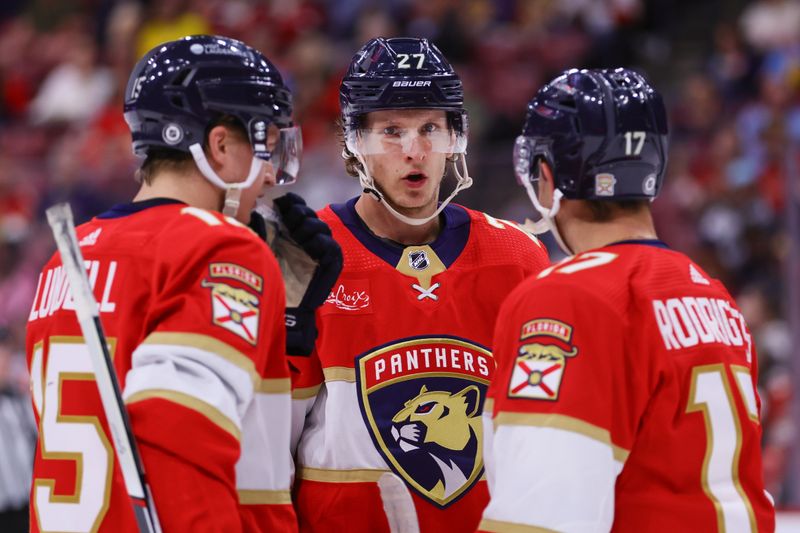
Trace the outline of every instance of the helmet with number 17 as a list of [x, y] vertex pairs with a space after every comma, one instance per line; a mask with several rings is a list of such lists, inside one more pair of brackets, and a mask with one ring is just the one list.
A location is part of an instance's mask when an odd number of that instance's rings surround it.
[[[518, 180], [525, 188], [534, 206], [543, 218], [538, 231], [553, 230], [553, 218], [559, 210], [561, 198], [588, 200], [626, 200], [655, 198], [662, 186], [667, 160], [668, 131], [666, 113], [661, 95], [640, 74], [625, 68], [600, 70], [567, 70], [540, 89], [530, 102], [522, 132], [516, 140], [513, 156], [515, 172]], [[545, 161], [552, 171], [555, 187], [553, 207], [548, 210], [539, 204], [536, 188], [540, 161]]]
[[[344, 158], [354, 156], [359, 162], [356, 168], [363, 189], [374, 196], [397, 218], [411, 225], [421, 225], [436, 217], [455, 195], [472, 184], [465, 161], [468, 129], [467, 114], [463, 106], [463, 91], [462, 82], [440, 50], [425, 38], [375, 38], [366, 43], [354, 56], [340, 87], [340, 102], [345, 142]], [[364, 160], [364, 155], [370, 153], [370, 147], [361, 134], [365, 115], [375, 110], [436, 109], [445, 111], [449, 129], [448, 135], [432, 143], [433, 149], [447, 153], [452, 162], [457, 181], [455, 189], [432, 216], [424, 218], [411, 218], [401, 214], [384, 201], [383, 194], [376, 186]]]

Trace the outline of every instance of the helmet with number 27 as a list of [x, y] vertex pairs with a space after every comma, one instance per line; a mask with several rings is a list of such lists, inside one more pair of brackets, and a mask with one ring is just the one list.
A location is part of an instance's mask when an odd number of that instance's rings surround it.
[[[354, 156], [360, 164], [356, 170], [364, 191], [370, 193], [397, 218], [411, 225], [421, 225], [437, 216], [457, 193], [472, 184], [465, 161], [468, 129], [467, 114], [463, 106], [463, 89], [461, 80], [440, 50], [425, 38], [375, 38], [366, 43], [354, 56], [340, 87], [340, 102], [345, 143], [344, 157]], [[386, 144], [372, 142], [364, 130], [365, 115], [375, 111], [425, 109], [441, 110], [446, 113], [448, 129], [426, 136], [426, 146], [430, 151], [447, 154], [453, 165], [457, 181], [455, 189], [432, 216], [422, 218], [410, 218], [399, 213], [387, 203], [368, 170], [364, 157], [389, 149]], [[414, 137], [409, 131], [397, 136], [395, 149], [408, 152], [414, 142]]]

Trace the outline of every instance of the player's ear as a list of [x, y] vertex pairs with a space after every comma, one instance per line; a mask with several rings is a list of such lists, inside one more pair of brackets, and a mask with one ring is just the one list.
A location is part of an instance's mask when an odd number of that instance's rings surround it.
[[539, 166], [537, 170], [538, 182], [537, 190], [539, 200], [542, 205], [548, 207], [552, 206], [552, 197], [555, 189], [554, 178], [552, 170], [546, 161], [540, 158], [534, 163]]
[[206, 155], [210, 162], [222, 164], [226, 155], [230, 153], [229, 146], [231, 138], [231, 133], [224, 125], [217, 125], [210, 129], [207, 136], [206, 145]]
[[552, 170], [547, 162], [544, 159], [540, 158], [536, 161], [539, 167], [538, 172], [538, 176], [541, 182], [546, 183], [549, 188], [554, 188], [554, 179], [553, 175]]

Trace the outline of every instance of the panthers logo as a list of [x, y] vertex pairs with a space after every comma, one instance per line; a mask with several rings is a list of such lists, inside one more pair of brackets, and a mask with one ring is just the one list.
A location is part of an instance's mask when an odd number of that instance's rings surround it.
[[356, 361], [356, 377], [363, 417], [375, 444], [391, 469], [403, 479], [409, 487], [426, 499], [440, 507], [446, 507], [464, 495], [480, 478], [483, 472], [482, 451], [482, 411], [489, 380], [495, 368], [491, 353], [483, 347], [458, 339], [441, 337], [409, 339], [363, 354]]
[[418, 395], [405, 403], [405, 407], [392, 418], [391, 434], [405, 453], [420, 450], [428, 454], [435, 462], [440, 474], [433, 478], [437, 482], [432, 486], [426, 487], [433, 497], [440, 500], [445, 500], [466, 484], [480, 463], [474, 462], [470, 471], [464, 472], [459, 465], [452, 457], [453, 453], [476, 448], [480, 457], [481, 449], [482, 423], [478, 409], [481, 393], [477, 386], [471, 385], [454, 394], [443, 391], [429, 391], [424, 384]]

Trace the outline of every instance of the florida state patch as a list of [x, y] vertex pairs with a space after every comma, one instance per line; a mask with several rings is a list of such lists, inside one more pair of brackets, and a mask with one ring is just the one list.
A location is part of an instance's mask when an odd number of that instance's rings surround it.
[[212, 311], [213, 315], [212, 320], [214, 324], [223, 328], [242, 338], [252, 345], [256, 345], [257, 341], [259, 324], [259, 307], [260, 301], [258, 297], [246, 290], [233, 287], [225, 283], [203, 280], [200, 286], [211, 289]]
[[508, 396], [514, 398], [525, 398], [554, 401], [558, 399], [560, 388], [568, 359], [576, 356], [579, 350], [571, 344], [573, 330], [572, 326], [557, 320], [546, 318], [542, 318], [529, 321], [523, 325], [520, 340], [526, 342], [519, 347], [509, 385]]

